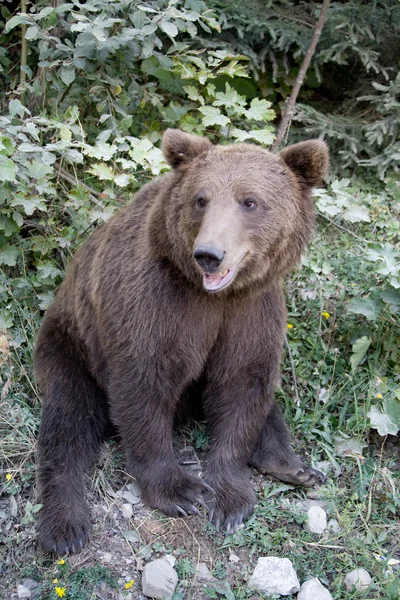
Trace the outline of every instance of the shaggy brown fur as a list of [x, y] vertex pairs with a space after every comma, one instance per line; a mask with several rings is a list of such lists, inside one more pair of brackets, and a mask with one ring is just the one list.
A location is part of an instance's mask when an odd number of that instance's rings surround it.
[[[274, 398], [286, 322], [281, 277], [298, 261], [313, 229], [311, 187], [321, 181], [329, 165], [326, 144], [317, 140], [296, 144], [276, 156], [254, 145], [213, 146], [208, 140], [169, 129], [163, 137], [163, 151], [174, 170], [143, 187], [133, 202], [93, 234], [76, 255], [44, 321], [36, 346], [35, 365], [37, 378], [45, 397], [38, 446], [38, 477], [43, 505], [38, 523], [41, 548], [63, 554], [77, 550], [89, 539], [91, 531], [89, 512], [84, 497], [83, 478], [111, 424], [117, 428], [125, 450], [128, 470], [141, 483], [144, 501], [172, 516], [196, 512], [205, 492], [212, 523], [232, 531], [252, 513], [256, 498], [249, 479], [248, 465], [292, 483], [311, 485], [323, 481], [323, 474], [308, 467], [292, 452], [288, 431]], [[212, 445], [204, 481], [185, 472], [175, 460], [172, 442], [173, 423], [189, 388], [200, 379], [203, 383], [202, 406], [211, 430]]]

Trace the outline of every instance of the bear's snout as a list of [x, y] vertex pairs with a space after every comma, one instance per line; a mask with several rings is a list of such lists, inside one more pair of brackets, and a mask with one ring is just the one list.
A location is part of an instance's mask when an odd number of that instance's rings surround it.
[[209, 245], [199, 246], [200, 247], [195, 248], [193, 255], [196, 261], [203, 270], [207, 273], [211, 273], [215, 272], [223, 260], [226, 252], [214, 246]]

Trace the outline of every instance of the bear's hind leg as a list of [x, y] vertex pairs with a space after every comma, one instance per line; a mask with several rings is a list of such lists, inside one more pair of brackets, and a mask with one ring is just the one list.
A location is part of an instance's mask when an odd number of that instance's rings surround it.
[[326, 478], [324, 474], [317, 470], [307, 466], [300, 457], [295, 454], [291, 446], [290, 434], [281, 410], [277, 403], [273, 402], [256, 446], [249, 461], [249, 465], [255, 468], [264, 474], [269, 474], [282, 481], [299, 485], [312, 486], [321, 484], [325, 482]]
[[41, 334], [36, 350], [35, 365], [38, 378], [45, 384], [44, 403], [38, 441], [38, 462], [37, 475], [39, 491], [43, 506], [38, 515], [38, 539], [42, 550], [63, 555], [77, 551], [90, 539], [92, 530], [88, 506], [84, 498], [85, 491], [83, 477], [94, 459], [107, 427], [107, 409], [105, 393], [98, 387], [72, 345], [68, 345], [68, 339], [52, 330], [51, 334]]

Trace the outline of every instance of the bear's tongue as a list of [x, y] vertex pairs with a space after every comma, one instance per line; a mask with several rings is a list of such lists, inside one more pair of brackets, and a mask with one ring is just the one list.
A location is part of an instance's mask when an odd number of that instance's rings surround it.
[[205, 288], [209, 291], [217, 291], [223, 287], [230, 281], [232, 273], [231, 270], [228, 270], [223, 273], [203, 273], [203, 284]]

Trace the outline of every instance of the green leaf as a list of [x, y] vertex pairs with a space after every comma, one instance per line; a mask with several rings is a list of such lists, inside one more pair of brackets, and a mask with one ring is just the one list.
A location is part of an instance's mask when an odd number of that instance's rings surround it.
[[379, 298], [375, 298], [371, 297], [365, 298], [355, 298], [351, 300], [348, 306], [348, 312], [354, 314], [360, 314], [365, 316], [368, 320], [372, 321], [376, 321], [381, 311], [383, 304]]
[[185, 86], [184, 89], [188, 96], [190, 100], [199, 102], [203, 106], [205, 101], [204, 99], [199, 92], [196, 87], [192, 86]]
[[37, 267], [38, 275], [39, 279], [55, 279], [58, 277], [63, 275], [62, 271], [51, 262], [45, 262]]
[[176, 26], [176, 25], [171, 22], [167, 21], [161, 21], [159, 25], [160, 29], [170, 37], [173, 38], [177, 36], [179, 32], [177, 27]]
[[92, 165], [92, 167], [87, 171], [90, 173], [96, 176], [101, 180], [113, 180], [115, 176], [115, 175], [112, 169], [105, 163], [97, 163]]
[[360, 364], [363, 360], [371, 343], [371, 339], [366, 336], [362, 336], [364, 337], [359, 338], [352, 347], [353, 353], [350, 358], [350, 361], [352, 369], [352, 373], [354, 373], [356, 369]]
[[16, 172], [17, 166], [14, 161], [1, 155], [0, 156], [0, 181], [5, 182], [5, 181], [14, 182], [16, 181]]
[[400, 290], [398, 289], [392, 288], [388, 287], [390, 288], [385, 289], [381, 294], [382, 299], [388, 304], [390, 305], [396, 310], [400, 308]]
[[370, 217], [367, 208], [365, 207], [354, 204], [350, 204], [348, 208], [343, 212], [342, 218], [347, 221], [354, 223], [359, 222], [370, 222]]
[[225, 92], [219, 92], [215, 94], [216, 100], [212, 104], [217, 107], [222, 106], [232, 109], [239, 115], [241, 115], [245, 112], [244, 108], [246, 104], [246, 100], [245, 96], [238, 94], [238, 92], [227, 83], [225, 85]]
[[25, 34], [25, 38], [28, 40], [33, 40], [37, 38], [39, 33], [40, 33], [40, 29], [35, 25], [31, 25], [33, 26], [28, 27]]
[[268, 146], [271, 145], [275, 138], [275, 136], [272, 129], [255, 130], [247, 131], [242, 130], [235, 128], [231, 130], [231, 135], [235, 138], [240, 142], [242, 142], [249, 139], [253, 139], [264, 145]]
[[9, 156], [13, 154], [14, 148], [11, 138], [7, 137], [0, 137], [0, 154], [2, 155]]
[[[382, 436], [391, 435], [396, 435], [400, 429], [399, 410], [399, 406], [394, 409], [384, 402], [383, 408], [373, 405], [367, 415], [370, 419], [372, 428], [377, 429], [379, 434]], [[400, 402], [394, 401], [400, 406]], [[388, 407], [390, 411], [387, 411]]]
[[0, 214], [0, 230], [4, 232], [4, 237], [9, 237], [14, 233], [18, 232], [19, 230], [18, 224], [12, 220]]
[[46, 177], [50, 176], [52, 173], [54, 176], [54, 169], [40, 161], [35, 159], [31, 162], [27, 162], [25, 165], [28, 171], [30, 177], [37, 180]]
[[76, 72], [74, 67], [72, 66], [63, 66], [59, 71], [59, 75], [64, 84], [68, 86], [75, 80], [75, 74]]
[[215, 125], [221, 126], [222, 127], [227, 125], [231, 122], [229, 118], [223, 115], [219, 109], [215, 107], [211, 106], [205, 106], [198, 109], [203, 115], [202, 122], [205, 127]]
[[11, 246], [3, 246], [0, 250], [0, 264], [4, 264], [8, 266], [15, 266], [19, 255], [19, 249], [15, 246], [9, 245]]
[[245, 114], [248, 119], [259, 121], [270, 121], [274, 119], [276, 115], [274, 110], [271, 109], [272, 103], [262, 99], [254, 98], [251, 102], [249, 109], [245, 111]]
[[10, 329], [13, 325], [13, 315], [11, 311], [5, 310], [0, 310], [0, 331], [4, 331]]
[[47, 211], [47, 207], [42, 197], [25, 197], [21, 195], [16, 195], [11, 202], [11, 206], [22, 206], [26, 215], [31, 215], [37, 210], [45, 212]]
[[18, 99], [14, 99], [9, 101], [9, 112], [12, 117], [19, 115], [20, 118], [22, 118], [25, 112], [29, 113], [28, 109], [22, 105], [22, 104]]
[[125, 187], [133, 180], [132, 176], [131, 176], [127, 174], [123, 173], [118, 175], [114, 178], [114, 183], [120, 187]]
[[7, 33], [17, 26], [21, 24], [31, 24], [32, 21], [27, 16], [23, 15], [17, 15], [13, 17], [6, 23], [6, 25], [4, 31]]

